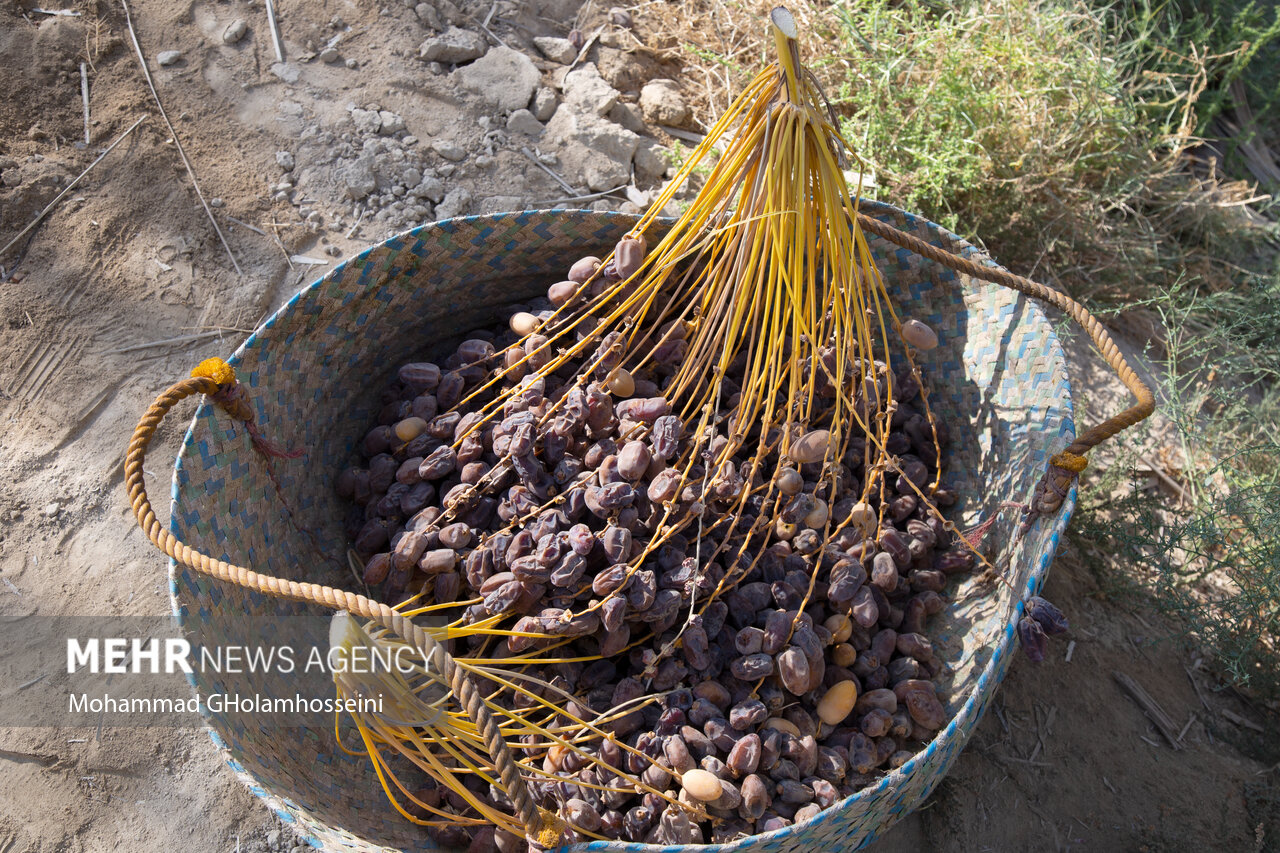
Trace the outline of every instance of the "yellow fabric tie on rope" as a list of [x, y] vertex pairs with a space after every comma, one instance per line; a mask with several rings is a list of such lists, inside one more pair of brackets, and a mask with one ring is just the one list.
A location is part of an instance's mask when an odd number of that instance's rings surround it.
[[235, 383], [237, 379], [234, 368], [221, 358], [211, 357], [198, 364], [191, 372], [192, 378], [208, 378], [217, 383], [219, 387], [223, 389]]
[[565, 828], [565, 823], [554, 813], [546, 809], [539, 807], [539, 812], [542, 819], [542, 826], [538, 831], [536, 837], [537, 844], [541, 847], [549, 849], [558, 845]]
[[1055, 466], [1077, 474], [1081, 473], [1088, 466], [1088, 458], [1065, 450], [1049, 458], [1050, 464]]

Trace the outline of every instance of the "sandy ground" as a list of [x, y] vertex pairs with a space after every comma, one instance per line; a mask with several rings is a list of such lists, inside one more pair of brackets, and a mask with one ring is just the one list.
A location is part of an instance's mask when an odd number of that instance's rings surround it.
[[[289, 256], [334, 262], [421, 218], [562, 198], [567, 192], [519, 150], [539, 143], [506, 129], [507, 112], [460, 86], [455, 76], [418, 58], [419, 44], [453, 21], [478, 35], [482, 24], [534, 61], [541, 85], [554, 89], [565, 68], [531, 46], [533, 36], [565, 36], [579, 11], [576, 0], [482, 3], [373, 6], [340, 0], [290, 0], [280, 11], [287, 64], [277, 65], [264, 9], [254, 0], [135, 1], [132, 14], [156, 87], [228, 242], [215, 233], [142, 77], [120, 4], [75, 0], [76, 16], [54, 16], [8, 3], [0, 11], [0, 244], [8, 241], [141, 115], [151, 116], [86, 176], [33, 232], [0, 258], [0, 423], [0, 632], [14, 637], [32, 620], [150, 615], [169, 611], [163, 561], [140, 534], [124, 499], [121, 461], [130, 430], [153, 396], [204, 357], [229, 353], [267, 312], [324, 269]], [[1276, 737], [1225, 720], [1224, 709], [1265, 728], [1264, 713], [1199, 670], [1196, 650], [1166, 640], [1172, 627], [1134, 601], [1114, 601], [1104, 556], [1070, 536], [1055, 564], [1047, 592], [1072, 619], [1073, 654], [1035, 666], [1019, 658], [967, 751], [927, 805], [888, 833], [875, 850], [1278, 850], [1275, 796]], [[290, 850], [298, 842], [229, 774], [200, 728], [90, 730], [47, 726], [0, 728], [0, 851]], [[643, 47], [643, 9], [636, 9], [639, 37], [608, 30], [588, 57], [629, 104], [659, 65]], [[1182, 730], [1179, 750], [1173, 750], [1113, 680], [1118, 670], [1139, 681]], [[1080, 399], [1101, 411], [1120, 399], [1093, 362], [1080, 358]], [[181, 426], [175, 419], [152, 451], [151, 488], [165, 492]], [[402, 200], [382, 171], [434, 171], [440, 185]], [[358, 129], [352, 108], [393, 113], [406, 127], [389, 134]], [[359, 203], [350, 190], [372, 161], [378, 186]], [[90, 143], [85, 147], [80, 82], [83, 61], [90, 90]], [[11, 672], [0, 683], [0, 703], [12, 701], [23, 680]], [[247, 34], [229, 43], [223, 33], [236, 18], [247, 22]], [[560, 159], [550, 167], [573, 177], [576, 164]], [[173, 49], [182, 57], [162, 67], [156, 58]], [[592, 27], [608, 17], [596, 12], [578, 22]]]

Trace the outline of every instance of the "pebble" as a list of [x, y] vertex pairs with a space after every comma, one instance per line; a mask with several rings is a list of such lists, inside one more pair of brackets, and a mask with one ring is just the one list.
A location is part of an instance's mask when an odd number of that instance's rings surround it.
[[507, 121], [507, 130], [516, 133], [537, 137], [543, 133], [545, 127], [534, 115], [529, 109], [519, 109], [512, 112]]
[[643, 139], [634, 152], [634, 165], [638, 176], [643, 180], [652, 181], [659, 179], [663, 176], [672, 162], [671, 156], [668, 150], [655, 141], [648, 139]]
[[368, 110], [356, 108], [351, 110], [350, 114], [353, 122], [358, 130], [364, 134], [379, 134], [382, 127], [382, 118], [379, 112], [375, 110]]
[[405, 0], [405, 5], [414, 9], [415, 15], [426, 25], [434, 30], [441, 30], [443, 25], [438, 11], [430, 3], [416, 3], [411, 0]]
[[609, 120], [621, 125], [625, 128], [639, 134], [647, 133], [648, 127], [638, 105], [620, 101], [613, 106], [608, 115]]
[[295, 159], [293, 153], [286, 151], [277, 151], [275, 155], [275, 160], [278, 166], [286, 172], [292, 171], [295, 167]]
[[335, 48], [329, 47], [322, 50], [319, 55], [319, 59], [326, 64], [336, 64], [342, 61], [342, 57]]
[[460, 67], [451, 75], [463, 88], [477, 95], [484, 101], [502, 112], [507, 113], [528, 105], [541, 81], [541, 74], [530, 58], [521, 52], [505, 46], [499, 46], [491, 49], [474, 62]]
[[56, 517], [61, 511], [61, 507], [56, 501], [45, 506], [42, 513], [47, 517], [50, 518]]
[[171, 66], [183, 59], [183, 52], [179, 50], [160, 51], [156, 57], [157, 63], [163, 67]]
[[247, 23], [242, 19], [234, 19], [224, 30], [222, 36], [223, 42], [227, 44], [234, 44], [238, 42], [246, 35], [248, 28]]
[[399, 132], [405, 130], [405, 125], [401, 116], [395, 113], [381, 109], [378, 114], [380, 121], [380, 125], [378, 133], [382, 135], [391, 135]]
[[555, 37], [540, 37], [533, 38], [534, 46], [548, 59], [566, 65], [573, 62], [579, 52], [568, 39]]
[[578, 113], [591, 114], [601, 117], [607, 116], [618, 101], [620, 93], [603, 79], [595, 65], [586, 64], [566, 74], [562, 84], [566, 102]]
[[432, 150], [444, 159], [455, 162], [463, 160], [466, 156], [465, 150], [456, 143], [451, 140], [445, 139], [437, 139], [432, 142]]
[[661, 125], [680, 126], [689, 120], [691, 112], [676, 83], [672, 80], [659, 78], [651, 81], [642, 88], [639, 102], [641, 110], [648, 121]]
[[558, 102], [554, 91], [548, 87], [541, 87], [536, 92], [531, 105], [531, 112], [534, 118], [540, 122], [546, 122], [555, 114]]
[[297, 82], [300, 78], [300, 70], [294, 63], [275, 63], [270, 66], [271, 72], [281, 80], [286, 83], [292, 84]]
[[438, 36], [425, 40], [419, 47], [419, 59], [425, 62], [438, 62], [448, 64], [458, 64], [473, 61], [483, 56], [487, 49], [487, 43], [481, 34], [456, 27], [449, 27], [446, 31]]
[[436, 207], [436, 215], [438, 219], [446, 219], [453, 218], [467, 211], [473, 200], [472, 192], [462, 187], [453, 187]]

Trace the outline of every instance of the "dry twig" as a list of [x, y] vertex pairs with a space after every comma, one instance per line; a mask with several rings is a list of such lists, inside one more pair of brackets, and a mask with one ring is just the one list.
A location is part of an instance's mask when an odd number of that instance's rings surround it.
[[199, 186], [192, 164], [188, 158], [177, 134], [164, 109], [150, 73], [133, 24], [127, 0], [120, 0], [125, 13], [127, 27], [138, 58], [143, 75], [153, 96], [159, 112], [173, 140], [182, 161], [191, 179], [197, 195], [213, 227], [225, 249], [237, 274], [243, 275], [243, 271], [238, 263]]
[[1265, 729], [1256, 723], [1228, 709], [1223, 709], [1219, 712], [1223, 718], [1238, 726], [1252, 730], [1259, 733], [1265, 733]]
[[90, 111], [88, 78], [87, 74], [86, 63], [80, 62], [80, 73], [81, 91], [83, 107], [84, 141], [86, 148], [90, 143]]
[[1114, 671], [1113, 676], [1125, 692], [1135, 701], [1164, 737], [1175, 750], [1181, 750], [1182, 746], [1175, 732], [1174, 724], [1160, 705], [1135, 681], [1125, 673], [1118, 671]]
[[26, 234], [42, 221], [45, 216], [76, 186], [82, 178], [86, 175], [139, 125], [148, 117], [143, 116], [138, 119], [128, 128], [86, 168], [74, 179], [21, 231], [0, 250], [0, 258]]
[[276, 56], [279, 63], [285, 63], [283, 47], [274, 8], [273, 0], [265, 0], [265, 7], [270, 31]]
[[521, 151], [532, 163], [551, 177], [565, 190], [571, 194], [578, 192], [557, 173], [539, 160], [527, 147], [522, 147]]

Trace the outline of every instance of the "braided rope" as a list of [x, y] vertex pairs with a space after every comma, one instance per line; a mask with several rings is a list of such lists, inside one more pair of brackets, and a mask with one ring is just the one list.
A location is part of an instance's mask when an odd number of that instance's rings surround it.
[[1048, 303], [1064, 311], [1086, 331], [1104, 359], [1121, 381], [1137, 399], [1136, 403], [1122, 412], [1086, 430], [1063, 451], [1060, 461], [1071, 463], [1060, 467], [1077, 472], [1085, 467], [1082, 458], [1091, 449], [1103, 441], [1140, 422], [1154, 412], [1154, 397], [1150, 389], [1134, 372], [1106, 330], [1089, 311], [1077, 302], [1059, 291], [1000, 269], [982, 264], [947, 251], [862, 213], [857, 213], [859, 226], [874, 234], [951, 269], [974, 278], [1003, 286]]
[[[553, 814], [536, 806], [498, 724], [472, 681], [445, 650], [413, 622], [394, 609], [357, 594], [322, 585], [284, 580], [211, 558], [180, 541], [159, 522], [147, 495], [142, 471], [146, 452], [162, 419], [175, 405], [191, 395], [204, 394], [220, 402], [236, 384], [234, 371], [221, 360], [208, 360], [193, 372], [193, 377], [173, 385], [156, 399], [136, 427], [126, 455], [125, 482], [133, 511], [149, 540], [171, 558], [206, 575], [279, 598], [306, 602], [348, 612], [376, 623], [404, 638], [432, 661], [479, 730], [505, 788], [530, 839], [541, 848], [554, 846], [564, 826]], [[1148, 417], [1154, 410], [1154, 396], [1130, 366], [1108, 333], [1087, 309], [1061, 292], [1008, 272], [953, 254], [859, 212], [857, 222], [871, 233], [965, 275], [1012, 289], [1062, 309], [1085, 330], [1107, 363], [1138, 401], [1126, 410], [1084, 431], [1071, 445], [1052, 457], [1024, 521], [1024, 530], [1035, 517], [1058, 509], [1071, 483], [1088, 463], [1085, 454], [1096, 445]], [[223, 408], [239, 420], [251, 424], [251, 416], [231, 405]]]
[[417, 625], [392, 608], [361, 595], [323, 585], [282, 579], [209, 557], [177, 539], [159, 522], [146, 492], [143, 469], [146, 452], [161, 421], [174, 406], [189, 396], [203, 394], [213, 397], [236, 381], [232, 372], [228, 381], [226, 374], [218, 374], [222, 385], [209, 375], [194, 376], [170, 387], [153, 402], [133, 432], [125, 462], [125, 483], [132, 509], [148, 539], [169, 557], [201, 573], [249, 589], [279, 598], [317, 604], [333, 610], [344, 610], [389, 629], [417, 648], [438, 670], [480, 732], [511, 801], [531, 840], [550, 847], [560, 833], [560, 823], [535, 804], [497, 722], [486, 706], [483, 697], [452, 657]]

